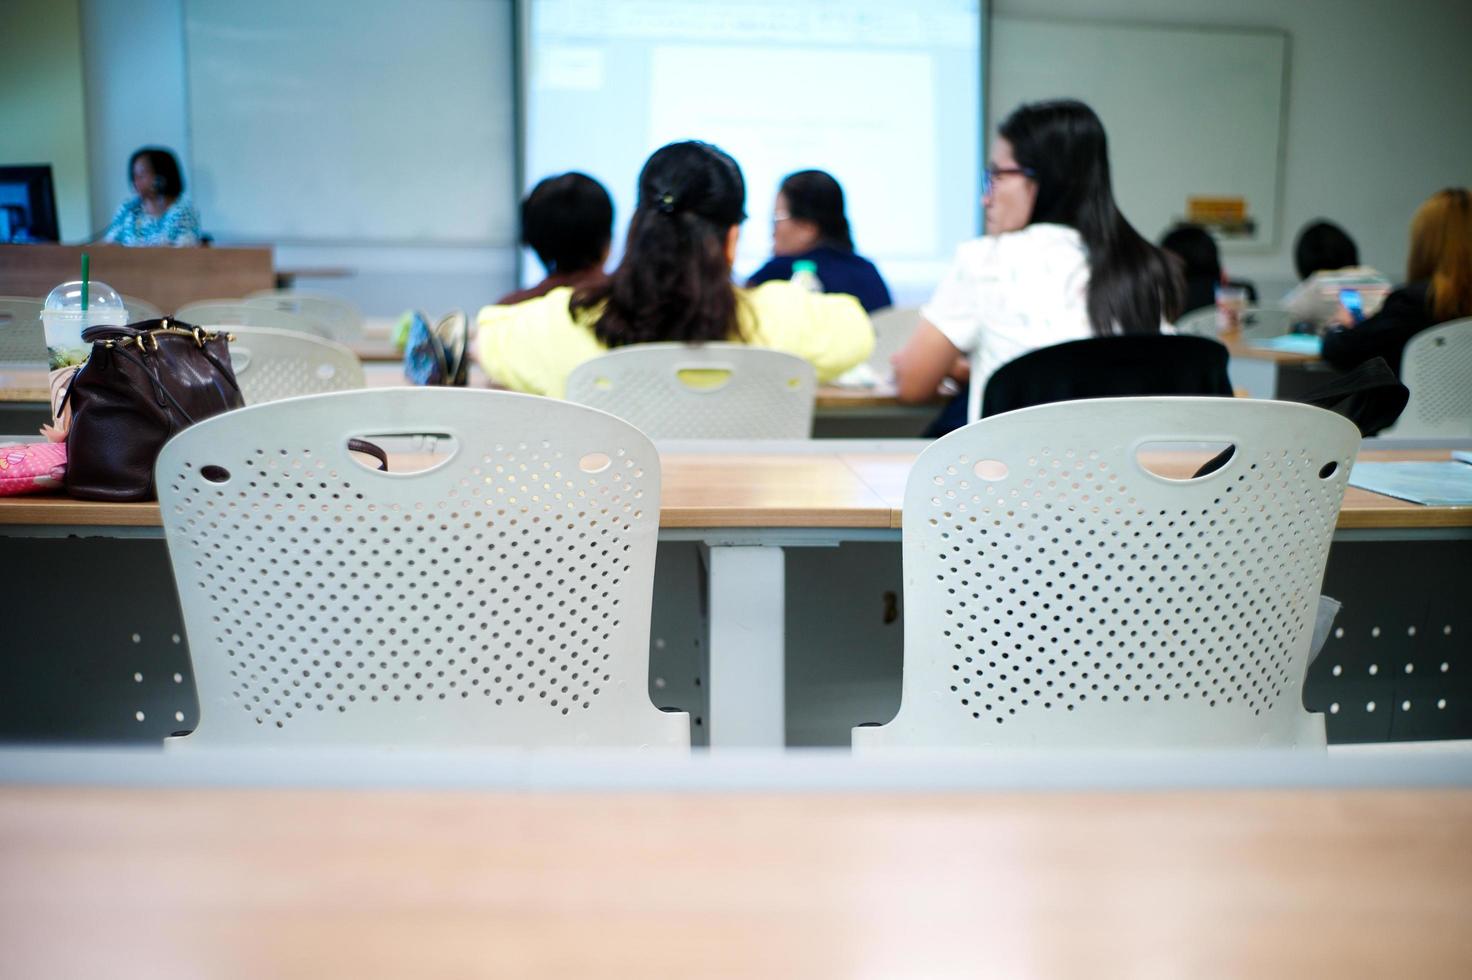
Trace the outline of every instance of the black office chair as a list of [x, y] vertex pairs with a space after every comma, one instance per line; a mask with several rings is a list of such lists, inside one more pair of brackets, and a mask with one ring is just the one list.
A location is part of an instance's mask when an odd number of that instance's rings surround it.
[[981, 416], [988, 417], [1012, 410], [1060, 401], [1119, 396], [1182, 395], [1232, 396], [1233, 391], [1227, 374], [1228, 350], [1220, 342], [1204, 337], [1150, 334], [1095, 338], [1069, 342], [1035, 350], [1004, 365], [991, 375], [983, 394]]

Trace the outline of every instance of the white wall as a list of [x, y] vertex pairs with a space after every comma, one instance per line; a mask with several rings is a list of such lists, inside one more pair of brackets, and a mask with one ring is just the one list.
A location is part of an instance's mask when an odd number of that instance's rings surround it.
[[82, 0], [81, 30], [88, 128], [88, 165], [90, 182], [92, 229], [102, 231], [119, 205], [133, 194], [127, 171], [127, 159], [142, 145], [159, 145], [172, 149], [182, 165], [187, 186], [192, 174], [186, 126], [181, 0]]
[[89, 214], [85, 119], [76, 0], [0, 0], [0, 36], [4, 42], [0, 55], [0, 164], [49, 164], [52, 169], [60, 236], [64, 242], [86, 238]]
[[[1461, 0], [1260, 0], [1111, 0], [1107, 7], [1094, 0], [993, 0], [993, 14], [1175, 24], [1275, 28], [1289, 33], [1286, 151], [1280, 244], [1274, 252], [1224, 256], [1231, 272], [1270, 288], [1293, 280], [1292, 243], [1299, 228], [1314, 218], [1327, 217], [1343, 225], [1360, 244], [1361, 258], [1397, 279], [1404, 274], [1409, 220], [1418, 203], [1443, 186], [1472, 184], [1472, 4]], [[1141, 228], [1141, 232], [1154, 238], [1163, 229]]]
[[[1266, 293], [1293, 280], [1292, 241], [1298, 227], [1320, 215], [1340, 222], [1359, 240], [1363, 258], [1397, 278], [1404, 269], [1408, 221], [1418, 203], [1441, 186], [1472, 184], [1472, 64], [1466, 41], [1472, 37], [1472, 3], [1460, 0], [1237, 0], [1228, 6], [1213, 0], [1110, 0], [1106, 17], [1120, 21], [1275, 28], [1289, 33], [1287, 124], [1281, 243], [1274, 252], [1227, 257], [1232, 273], [1257, 280]], [[81, 0], [95, 220], [104, 219], [126, 191], [121, 174], [129, 151], [154, 139], [178, 148], [188, 163], [183, 83], [182, 0]], [[387, 314], [414, 304], [434, 311], [456, 305], [470, 308], [510, 286], [514, 257], [509, 250], [445, 250], [407, 255], [391, 250], [326, 246], [278, 250], [278, 264], [345, 265], [360, 271], [357, 280], [323, 280], [318, 285], [352, 294], [371, 311]], [[999, 15], [1101, 19], [1098, 0], [991, 0]], [[1153, 237], [1160, 229], [1140, 229]]]

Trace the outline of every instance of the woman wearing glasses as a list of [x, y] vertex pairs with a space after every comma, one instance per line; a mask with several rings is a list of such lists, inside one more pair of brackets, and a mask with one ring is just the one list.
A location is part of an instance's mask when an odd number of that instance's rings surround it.
[[822, 170], [805, 170], [788, 175], [780, 185], [773, 212], [773, 257], [747, 280], [747, 287], [754, 287], [768, 280], [791, 280], [796, 262], [810, 262], [823, 292], [853, 295], [870, 314], [892, 304], [888, 288], [874, 264], [856, 253], [846, 215], [843, 190], [835, 178]]
[[921, 312], [921, 323], [893, 362], [901, 400], [928, 401], [962, 357], [972, 378], [966, 420], [976, 420], [986, 379], [1001, 365], [1034, 349], [1093, 336], [1159, 332], [1162, 322], [1173, 321], [1180, 309], [1182, 286], [1165, 256], [1136, 232], [1117, 208], [1112, 194], [1104, 129], [1093, 111], [1079, 101], [1063, 100], [1021, 105], [1000, 124], [984, 179], [985, 236], [959, 245], [952, 267]]

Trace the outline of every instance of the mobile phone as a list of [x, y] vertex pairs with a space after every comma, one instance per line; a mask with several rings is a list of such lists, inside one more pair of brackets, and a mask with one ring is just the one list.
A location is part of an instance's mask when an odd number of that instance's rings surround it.
[[1364, 318], [1364, 310], [1360, 293], [1357, 289], [1346, 288], [1339, 291], [1339, 301], [1350, 314], [1354, 323], [1360, 323]]

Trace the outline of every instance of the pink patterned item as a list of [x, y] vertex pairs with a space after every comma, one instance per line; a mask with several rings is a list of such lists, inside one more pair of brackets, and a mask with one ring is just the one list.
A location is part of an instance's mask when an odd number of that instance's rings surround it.
[[0, 496], [60, 490], [66, 466], [66, 444], [61, 442], [38, 442], [0, 446]]

